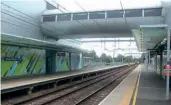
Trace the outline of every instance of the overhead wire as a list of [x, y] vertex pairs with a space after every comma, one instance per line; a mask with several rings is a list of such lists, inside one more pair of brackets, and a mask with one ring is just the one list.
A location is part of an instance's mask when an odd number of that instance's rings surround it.
[[38, 21], [37, 19], [27, 14], [16, 9], [8, 5], [3, 3], [2, 1], [1, 4], [5, 5], [5, 6], [14, 10], [27, 16]]
[[[84, 12], [87, 12], [80, 4], [79, 2], [75, 0], [76, 5], [81, 8]], [[94, 19], [92, 19], [99, 28], [101, 31], [101, 27], [99, 23]]]
[[[8, 11], [9, 13], [7, 13], [3, 11], [2, 10], [4, 10], [4, 9], [1, 9], [1, 12], [12, 17], [21, 20], [21, 21], [34, 25], [35, 26], [40, 28], [42, 28], [46, 30], [49, 31], [49, 30], [42, 27], [40, 25], [37, 25], [32, 23], [25, 20], [24, 20], [20, 18], [15, 16], [14, 15], [19, 15], [9, 11], [10, 11], [6, 10], [5, 11]], [[6, 7], [11, 8], [13, 10], [16, 11], [31, 18], [38, 22], [38, 23], [42, 23], [42, 21], [38, 20], [35, 17], [33, 17], [23, 12], [20, 11], [6, 4], [1, 2], [2, 5], [6, 6]], [[45, 25], [49, 26], [55, 29], [55, 30], [60, 30], [60, 29], [54, 27], [48, 24]], [[60, 33], [63, 33], [65, 35], [65, 32], [60, 31]], [[72, 38], [69, 38], [69, 39], [73, 39], [74, 41], [75, 39]], [[14, 14], [14, 15], [8, 14], [11, 13]], [[53, 31], [50, 31], [51, 34], [52, 32], [54, 33]], [[15, 24], [15, 26], [19, 26], [19, 25], [17, 25]], [[14, 25], [14, 24], [9, 22], [8, 23], [13, 24]], [[5, 23], [5, 21], [4, 22]], [[21, 16], [21, 15], [20, 16]], [[6, 22], [7, 23], [7, 22]], [[21, 26], [20, 26], [21, 27]], [[28, 28], [27, 28], [28, 29]]]
[[[18, 24], [15, 24], [10, 22], [7, 22], [7, 21], [2, 20], [2, 17], [1, 20], [2, 22], [7, 23], [15, 26], [21, 27], [29, 30], [34, 30], [32, 28], [24, 27]], [[10, 14], [13, 14], [18, 16], [22, 18], [28, 18], [22, 15], [17, 14], [5, 9], [1, 9], [2, 12], [5, 11], [5, 13], [10, 13]], [[4, 10], [2, 11], [2, 10]], [[7, 15], [7, 14], [6, 14]], [[9, 20], [8, 21], [9, 21]]]
[[21, 26], [22, 25], [19, 25], [9, 22], [2, 20], [1, 21], [1, 22], [13, 25], [19, 27], [26, 29], [30, 31], [33, 31], [33, 29]]
[[1, 13], [5, 14], [17, 19], [27, 23], [37, 27], [41, 27], [40, 26], [33, 23], [32, 23], [20, 18], [10, 14], [3, 11], [2, 10], [4, 9], [1, 9]]
[[[57, 3], [53, 0], [51, 0], [63, 9], [69, 12], [69, 13], [73, 13], [67, 9], [58, 3]], [[74, 20], [76, 21], [80, 24], [84, 26], [85, 28], [90, 29], [92, 29], [88, 27], [83, 23], [82, 23], [78, 20]], [[73, 17], [70, 18], [73, 20]], [[66, 12], [61, 12], [64, 13]], [[59, 10], [60, 10], [60, 9], [59, 8]]]
[[[37, 21], [38, 23], [43, 23], [40, 20], [38, 20], [35, 18], [23, 12], [22, 12], [6, 4], [3, 3], [1, 2], [1, 4], [5, 5], [6, 7], [13, 9], [15, 11], [19, 12], [19, 13], [23, 14]], [[56, 29], [58, 29], [52, 26], [47, 24], [49, 26]], [[3, 13], [7, 14], [7, 15], [10, 15], [10, 14], [4, 12]], [[15, 13], [11, 12], [13, 14], [16, 15]], [[28, 21], [26, 21], [24, 20], [24, 22], [27, 22], [28, 23]], [[16, 17], [16, 16], [13, 16], [11, 15], [12, 17]], [[17, 17], [17, 19], [21, 19]], [[4, 9], [1, 9], [1, 10], [4, 10]], [[7, 11], [6, 9], [5, 11]], [[23, 20], [22, 18], [21, 20]], [[31, 23], [33, 25], [33, 23]], [[9, 11], [8, 11], [9, 12]], [[17, 14], [18, 15], [18, 14]], [[29, 22], [30, 23], [30, 22]], [[59, 29], [58, 30], [59, 30]]]
[[[84, 12], [87, 12], [81, 5], [77, 0], [75, 0], [76, 5], [81, 8]], [[101, 25], [94, 19], [92, 19], [97, 26], [98, 26], [99, 30], [101, 30]], [[105, 41], [104, 44], [104, 50], [106, 50], [105, 45]]]
[[[56, 5], [69, 12], [71, 11], [68, 10], [64, 7], [55, 1], [53, 0], [51, 1], [54, 2], [56, 4], [58, 4]], [[58, 9], [59, 9], [59, 8], [58, 7]]]
[[[8, 15], [19, 20], [32, 25], [36, 27], [45, 29], [46, 30], [51, 33], [54, 31], [50, 31], [40, 26], [33, 23], [32, 23], [20, 18], [10, 14], [3, 11], [2, 10], [1, 8], [1, 13]], [[20, 25], [15, 25], [18, 26]], [[8, 23], [10, 23], [9, 21]], [[12, 22], [11, 24], [13, 24]], [[4, 22], [5, 22], [5, 21], [4, 20]]]
[[[120, 0], [120, 4], [122, 9], [125, 22], [129, 30], [131, 30], [131, 29], [127, 21], [124, 10], [122, 3], [122, 0]], [[131, 53], [132, 56], [131, 45], [131, 40], [130, 42], [130, 48], [129, 46]]]
[[127, 21], [124, 10], [122, 3], [122, 0], [120, 0], [120, 4], [122, 9], [125, 22], [129, 29], [131, 30], [131, 29]]

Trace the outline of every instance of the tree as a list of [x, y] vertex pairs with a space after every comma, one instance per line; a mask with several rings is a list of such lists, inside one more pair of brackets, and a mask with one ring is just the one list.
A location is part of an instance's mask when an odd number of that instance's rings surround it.
[[102, 62], [111, 63], [112, 61], [112, 57], [110, 56], [108, 56], [104, 53], [102, 53], [102, 55], [100, 57], [102, 61]]
[[94, 50], [90, 52], [87, 52], [83, 53], [83, 56], [88, 57], [92, 57], [93, 59], [96, 55], [96, 52]]
[[124, 56], [120, 54], [119, 53], [115, 60], [117, 62], [122, 62], [123, 59], [124, 61]]
[[125, 62], [131, 62], [133, 58], [132, 55], [130, 56], [126, 56], [124, 59]]
[[107, 56], [106, 59], [105, 63], [106, 62], [107, 63], [111, 63], [112, 61], [112, 57], [111, 56]]
[[96, 62], [100, 62], [101, 61], [100, 56], [99, 58], [96, 54], [94, 58], [94, 59]]
[[100, 57], [100, 60], [101, 58], [102, 62], [105, 62], [106, 61], [106, 57], [107, 57], [105, 53], [102, 53]]
[[93, 49], [93, 51], [86, 53], [88, 52], [84, 53], [83, 52], [83, 57], [89, 58], [88, 59], [96, 62], [100, 62], [100, 57], [97, 56], [95, 51]]

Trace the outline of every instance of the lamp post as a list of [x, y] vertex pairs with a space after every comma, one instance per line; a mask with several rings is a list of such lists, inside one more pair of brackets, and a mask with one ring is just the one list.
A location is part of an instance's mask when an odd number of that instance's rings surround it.
[[169, 100], [169, 83], [170, 79], [169, 81], [170, 67], [170, 38], [171, 34], [170, 36], [170, 30], [168, 26], [167, 33], [167, 66], [168, 64], [167, 70], [167, 74], [166, 87], [166, 100]]

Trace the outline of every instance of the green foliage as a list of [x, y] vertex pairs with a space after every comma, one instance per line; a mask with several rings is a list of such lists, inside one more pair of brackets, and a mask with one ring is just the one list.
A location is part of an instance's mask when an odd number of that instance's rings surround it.
[[87, 57], [92, 60], [96, 62], [100, 62], [103, 61], [101, 62], [111, 63], [113, 60], [111, 56], [107, 56], [104, 52], [100, 57], [97, 56], [95, 51], [93, 51], [89, 53], [83, 53], [83, 57]]
[[114, 61], [117, 62], [122, 62], [122, 61], [124, 58], [124, 56], [120, 54], [115, 58], [114, 57]]
[[107, 56], [104, 52], [100, 57], [102, 61], [102, 62], [111, 63], [113, 61], [111, 56]]
[[91, 52], [87, 53], [83, 53], [83, 57], [87, 57], [92, 60], [96, 62], [100, 62], [101, 61], [100, 57], [97, 56], [95, 51], [94, 50]]
[[111, 63], [113, 61], [111, 56], [107, 56], [106, 59], [105, 63], [106, 62], [107, 63]]
[[106, 59], [107, 57], [105, 53], [102, 53], [102, 55], [100, 57], [102, 61], [102, 62], [106, 62]]

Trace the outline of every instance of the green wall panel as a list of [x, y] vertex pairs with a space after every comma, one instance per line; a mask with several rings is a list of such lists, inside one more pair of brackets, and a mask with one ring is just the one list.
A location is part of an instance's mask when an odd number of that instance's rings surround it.
[[14, 46], [5, 45], [1, 45], [1, 77], [13, 76], [22, 75], [27, 75], [43, 73], [45, 72], [45, 50], [35, 49], [22, 47]]
[[67, 53], [65, 54], [67, 55], [61, 56], [56, 55], [56, 71], [68, 71], [69, 69], [69, 57]]

